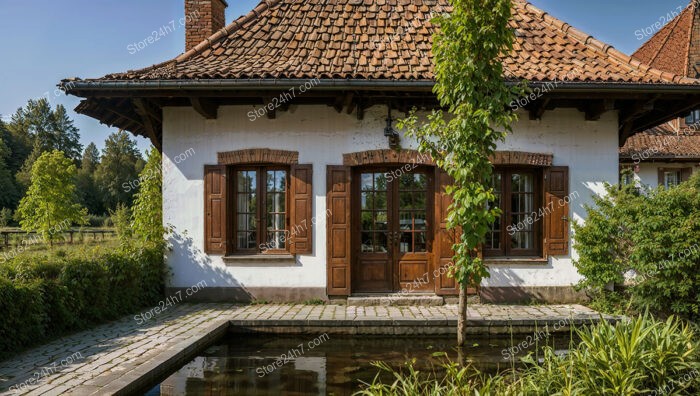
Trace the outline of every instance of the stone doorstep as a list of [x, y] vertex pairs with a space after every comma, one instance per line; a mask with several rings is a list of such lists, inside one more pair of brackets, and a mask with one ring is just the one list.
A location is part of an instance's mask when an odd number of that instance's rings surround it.
[[431, 306], [440, 306], [444, 305], [445, 301], [443, 297], [432, 295], [407, 295], [399, 296], [395, 295], [377, 296], [373, 296], [369, 295], [365, 296], [361, 295], [351, 296], [347, 298], [347, 306], [354, 306], [368, 307], [375, 306], [421, 306], [426, 307]]

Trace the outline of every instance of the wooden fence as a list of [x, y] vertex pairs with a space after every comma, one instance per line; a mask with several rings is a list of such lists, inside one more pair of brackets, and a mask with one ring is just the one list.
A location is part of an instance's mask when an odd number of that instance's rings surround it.
[[[0, 248], [10, 248], [10, 236], [13, 235], [23, 234], [29, 240], [34, 244], [44, 242], [38, 234], [33, 231], [28, 233], [20, 229], [4, 229], [0, 231], [0, 241], [2, 241]], [[68, 234], [67, 243], [72, 244], [74, 240], [74, 234], [92, 235], [94, 240], [98, 240], [98, 235], [101, 235], [101, 240], [105, 240], [105, 234], [112, 235], [116, 235], [116, 231], [112, 229], [71, 229], [60, 231], [61, 234]], [[41, 242], [35, 242], [38, 238]]]

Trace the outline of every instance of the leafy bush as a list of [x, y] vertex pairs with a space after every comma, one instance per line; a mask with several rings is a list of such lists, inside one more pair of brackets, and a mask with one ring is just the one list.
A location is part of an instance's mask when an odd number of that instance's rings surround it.
[[163, 295], [165, 269], [162, 245], [151, 244], [127, 249], [91, 249], [77, 250], [62, 254], [50, 253], [39, 255], [21, 255], [0, 266], [0, 356], [5, 356], [20, 349], [66, 332], [77, 330], [135, 311], [142, 307], [155, 304]]
[[[628, 299], [639, 312], [647, 308], [662, 314], [676, 314], [694, 320], [700, 318], [700, 177], [696, 174], [688, 181], [674, 188], [638, 192], [634, 187], [619, 188], [608, 185], [606, 198], [596, 198], [594, 206], [587, 207], [588, 217], [584, 224], [574, 224], [576, 235], [574, 245], [579, 254], [579, 259], [574, 263], [585, 278], [579, 286], [587, 289], [593, 297], [604, 297], [622, 302]], [[604, 291], [613, 285], [624, 286], [628, 287], [615, 287], [615, 297]]]
[[110, 219], [116, 229], [117, 235], [120, 242], [123, 246], [128, 246], [133, 235], [131, 221], [131, 212], [128, 206], [126, 206], [120, 203], [116, 207], [114, 211], [110, 211]]

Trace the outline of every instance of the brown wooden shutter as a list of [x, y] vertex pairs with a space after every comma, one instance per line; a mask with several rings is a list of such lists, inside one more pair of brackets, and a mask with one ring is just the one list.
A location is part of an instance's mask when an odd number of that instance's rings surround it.
[[206, 253], [215, 254], [227, 254], [227, 191], [228, 186], [227, 179], [227, 170], [226, 166], [220, 165], [205, 165], [204, 172], [205, 218], [205, 234], [204, 249]]
[[458, 231], [447, 229], [447, 216], [449, 207], [452, 202], [452, 197], [445, 192], [445, 188], [453, 182], [452, 178], [440, 168], [436, 168], [435, 207], [435, 246], [434, 256], [436, 261], [435, 266], [437, 273], [435, 285], [437, 295], [459, 295], [459, 286], [454, 278], [448, 276], [446, 270], [453, 262], [454, 251], [452, 247], [457, 240], [458, 236]]
[[665, 185], [664, 180], [665, 182], [664, 177], [665, 169], [663, 168], [658, 168], [658, 185], [659, 187], [663, 187]]
[[350, 226], [351, 178], [351, 168], [344, 166], [327, 166], [327, 207], [329, 211], [327, 221], [327, 292], [329, 296], [345, 296], [350, 295], [351, 289], [350, 281], [351, 263], [351, 230]]
[[290, 234], [290, 252], [293, 254], [311, 254], [313, 250], [312, 247], [312, 239], [313, 235], [312, 230], [313, 223], [312, 218], [313, 214], [312, 207], [313, 196], [312, 185], [312, 165], [308, 164], [304, 165], [293, 165], [291, 168], [291, 191], [290, 226], [289, 230]]
[[569, 226], [570, 228], [568, 194], [569, 196], [569, 172], [568, 167], [549, 167], [545, 173], [545, 195], [544, 208], [550, 211], [545, 217], [544, 242], [544, 247], [545, 257], [552, 255], [567, 255], [569, 252]]
[[692, 168], [682, 168], [681, 171], [681, 181], [684, 182], [689, 180], [692, 174]]

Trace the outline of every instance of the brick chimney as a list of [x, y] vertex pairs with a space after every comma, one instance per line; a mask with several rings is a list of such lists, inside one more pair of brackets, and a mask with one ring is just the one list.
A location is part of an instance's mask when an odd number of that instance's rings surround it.
[[225, 10], [229, 4], [224, 0], [185, 0], [185, 15], [186, 37], [186, 44], [185, 51], [188, 51], [206, 39], [225, 26]]
[[688, 77], [695, 78], [700, 78], [700, 8], [697, 2], [693, 1], [690, 6], [692, 8], [692, 23], [690, 31], [690, 45], [688, 53], [689, 58], [688, 61]]

